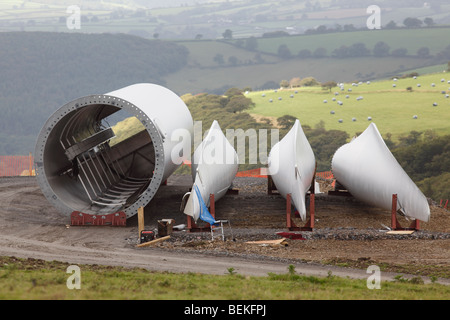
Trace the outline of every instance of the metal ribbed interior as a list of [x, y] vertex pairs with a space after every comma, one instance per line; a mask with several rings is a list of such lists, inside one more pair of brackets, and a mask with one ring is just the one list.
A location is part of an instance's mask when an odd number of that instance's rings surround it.
[[[163, 173], [163, 162], [162, 141], [157, 129], [147, 115], [130, 103], [115, 97], [100, 95], [80, 98], [62, 107], [50, 117], [39, 136], [35, 152], [38, 181], [45, 196], [58, 208], [66, 214], [76, 211], [92, 214], [106, 214], [124, 211], [128, 217], [135, 214], [138, 207], [146, 205], [153, 197], [160, 185]], [[145, 129], [112, 146], [110, 142], [115, 136], [114, 130], [109, 126], [107, 119], [118, 113], [134, 116], [144, 125]]]

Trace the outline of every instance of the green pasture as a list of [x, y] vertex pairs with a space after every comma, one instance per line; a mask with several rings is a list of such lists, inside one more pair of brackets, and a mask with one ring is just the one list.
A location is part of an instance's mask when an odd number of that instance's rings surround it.
[[[440, 91], [450, 94], [450, 73], [438, 73], [429, 75], [420, 76], [416, 79], [412, 78], [371, 82], [370, 84], [364, 83], [354, 86], [350, 83], [344, 83], [344, 92], [338, 87], [333, 88], [331, 92], [320, 87], [278, 90], [270, 90], [262, 92], [251, 92], [247, 95], [254, 101], [255, 107], [248, 112], [269, 117], [280, 117], [287, 114], [297, 117], [303, 125], [315, 126], [318, 122], [323, 121], [327, 130], [335, 129], [345, 131], [352, 136], [365, 130], [369, 124], [368, 117], [376, 124], [381, 133], [385, 138], [387, 133], [391, 133], [394, 141], [401, 135], [407, 135], [411, 130], [421, 131], [432, 130], [438, 135], [450, 134], [450, 99]], [[412, 92], [408, 91], [408, 87], [412, 87]], [[356, 99], [362, 96], [362, 100]], [[338, 101], [343, 103], [339, 106]], [[437, 106], [432, 105], [437, 102]], [[412, 118], [416, 115], [417, 119]]]

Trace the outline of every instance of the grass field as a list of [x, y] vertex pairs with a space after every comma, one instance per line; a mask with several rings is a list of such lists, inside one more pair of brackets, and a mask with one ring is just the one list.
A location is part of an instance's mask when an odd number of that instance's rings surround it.
[[[411, 78], [371, 82], [370, 84], [364, 83], [354, 86], [350, 83], [344, 84], [344, 91], [336, 87], [330, 92], [319, 87], [299, 88], [297, 94], [293, 89], [285, 90], [258, 92], [252, 92], [247, 95], [255, 102], [255, 107], [249, 111], [250, 113], [270, 117], [279, 117], [287, 114], [297, 117], [303, 125], [308, 125], [312, 127], [323, 120], [327, 130], [336, 129], [346, 131], [352, 136], [365, 130], [369, 124], [368, 117], [372, 117], [372, 122], [375, 122], [384, 138], [390, 132], [394, 141], [401, 135], [406, 135], [412, 130], [421, 131], [432, 130], [438, 135], [450, 134], [450, 98], [446, 98], [446, 94], [450, 94], [450, 73], [436, 73], [428, 75], [420, 76], [416, 79]], [[411, 87], [413, 91], [408, 93], [406, 87]], [[361, 96], [363, 100], [356, 100]], [[338, 101], [344, 103], [339, 106]], [[417, 114], [417, 119], [412, 118]], [[333, 97], [337, 101], [332, 101]], [[437, 102], [437, 106], [432, 105]]]
[[161, 300], [296, 300], [304, 299], [356, 300], [417, 300], [439, 300], [449, 298], [450, 287], [436, 283], [424, 284], [420, 276], [408, 280], [399, 275], [394, 282], [381, 282], [381, 289], [368, 290], [366, 280], [355, 280], [336, 277], [331, 273], [326, 277], [303, 276], [297, 274], [292, 266], [286, 266], [286, 274], [269, 274], [265, 277], [249, 277], [236, 274], [231, 265], [222, 275], [180, 274], [151, 272], [143, 269], [130, 269], [118, 267], [80, 265], [80, 289], [68, 289], [67, 283], [72, 273], [67, 273], [68, 263], [46, 262], [41, 260], [0, 257], [0, 300], [32, 300], [36, 299], [45, 300], [110, 300], [134, 300], [138, 299]]

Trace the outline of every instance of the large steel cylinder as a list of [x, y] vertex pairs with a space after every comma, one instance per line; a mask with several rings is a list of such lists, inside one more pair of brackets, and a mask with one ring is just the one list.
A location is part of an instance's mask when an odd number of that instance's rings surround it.
[[[85, 96], [68, 103], [61, 107], [49, 117], [38, 136], [35, 151], [35, 164], [38, 184], [46, 198], [62, 213], [68, 215], [75, 211], [94, 215], [124, 212], [128, 218], [136, 214], [138, 208], [146, 206], [154, 196], [162, 183], [171, 175], [182, 162], [183, 157], [191, 155], [181, 153], [190, 149], [193, 126], [193, 119], [187, 107], [180, 97], [168, 89], [158, 85], [144, 83], [132, 85], [106, 94]], [[133, 117], [141, 128], [133, 131], [122, 141], [115, 143], [116, 135], [109, 121], [125, 120], [120, 123], [125, 123]], [[177, 139], [172, 139], [173, 132], [177, 132]]]

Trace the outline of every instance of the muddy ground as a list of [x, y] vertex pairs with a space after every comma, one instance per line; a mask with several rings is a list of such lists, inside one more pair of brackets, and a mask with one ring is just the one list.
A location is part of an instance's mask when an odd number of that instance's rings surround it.
[[[365, 277], [364, 272], [368, 265], [377, 264], [394, 274], [403, 273], [450, 278], [450, 212], [430, 202], [431, 218], [429, 222], [421, 222], [419, 230], [410, 235], [387, 235], [386, 230], [392, 224], [390, 211], [372, 207], [348, 197], [329, 196], [325, 193], [316, 195], [314, 231], [296, 231], [302, 236], [301, 240], [287, 239], [284, 245], [249, 244], [248, 241], [281, 239], [279, 232], [286, 232], [285, 199], [276, 194], [267, 195], [267, 180], [263, 178], [235, 178], [234, 187], [240, 193], [227, 195], [216, 203], [216, 218], [229, 220], [231, 227], [225, 226], [226, 241], [217, 240], [211, 241], [211, 234], [207, 232], [192, 233], [185, 231], [174, 231], [169, 239], [151, 247], [137, 248], [139, 242], [137, 216], [128, 219], [126, 227], [96, 226], [71, 226], [69, 217], [63, 216], [51, 206], [42, 194], [34, 178], [0, 178], [0, 256], [14, 256], [79, 263], [118, 265], [176, 272], [198, 272], [223, 274], [227, 267], [234, 267], [238, 272], [262, 276], [268, 272], [286, 272], [286, 265], [295, 263], [299, 271], [325, 274], [331, 267], [335, 275], [355, 267], [360, 270], [355, 277]], [[182, 195], [189, 190], [192, 182], [190, 176], [171, 176], [166, 186], [162, 186], [155, 197], [145, 209], [145, 229], [157, 231], [157, 221], [161, 219], [175, 219], [174, 225], [186, 224], [186, 216], [179, 211]], [[398, 218], [404, 227], [411, 223], [403, 217]], [[294, 217], [296, 225], [305, 225], [304, 221]], [[329, 265], [344, 267], [340, 269]]]

